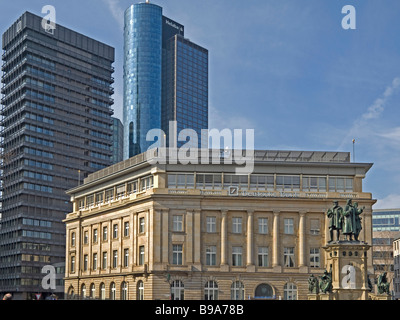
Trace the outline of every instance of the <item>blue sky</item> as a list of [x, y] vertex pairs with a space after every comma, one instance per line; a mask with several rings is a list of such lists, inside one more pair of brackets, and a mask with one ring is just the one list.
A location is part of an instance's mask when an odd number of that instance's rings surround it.
[[[356, 162], [375, 163], [364, 182], [364, 190], [373, 194], [378, 201], [374, 208], [400, 208], [400, 26], [400, 0], [334, 0], [158, 0], [153, 2], [163, 7], [163, 14], [185, 25], [185, 36], [208, 49], [210, 62], [209, 86], [210, 128], [255, 129], [255, 148], [260, 149], [285, 150], [352, 151], [352, 139], [356, 139]], [[104, 42], [116, 48], [115, 76], [115, 116], [122, 117], [122, 97], [123, 11], [136, 1], [120, 0], [70, 0], [66, 1], [16, 0], [12, 1], [0, 0], [0, 31], [2, 32], [26, 10], [41, 15], [42, 6], [50, 4], [56, 8], [57, 23]], [[356, 30], [343, 30], [341, 23], [343, 16], [342, 7], [346, 5], [353, 5], [356, 10]]]

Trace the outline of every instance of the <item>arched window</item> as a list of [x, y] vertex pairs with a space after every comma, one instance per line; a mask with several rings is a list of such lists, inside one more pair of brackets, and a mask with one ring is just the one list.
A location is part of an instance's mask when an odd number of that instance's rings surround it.
[[110, 299], [112, 300], [116, 300], [116, 286], [114, 282], [112, 282], [110, 286]]
[[255, 298], [271, 298], [273, 295], [273, 290], [271, 286], [267, 284], [263, 283], [263, 284], [258, 285], [255, 291]]
[[143, 281], [139, 280], [141, 281], [138, 281], [137, 286], [137, 300], [144, 300], [144, 285]]
[[293, 283], [286, 283], [284, 287], [284, 300], [297, 300], [297, 286]]
[[75, 298], [75, 294], [74, 289], [71, 285], [68, 290], [68, 299], [73, 299]]
[[95, 285], [93, 282], [90, 286], [90, 297], [93, 299], [95, 299]]
[[240, 281], [236, 281], [232, 283], [231, 288], [231, 299], [234, 300], [244, 300], [244, 286], [242, 282]]
[[176, 280], [171, 283], [171, 300], [184, 300], [184, 286], [183, 282], [179, 280]]
[[128, 287], [126, 282], [124, 282], [126, 281], [122, 282], [121, 287], [121, 300], [127, 300], [128, 298]]
[[85, 284], [82, 284], [81, 289], [81, 299], [86, 299], [86, 288]]
[[100, 297], [103, 301], [104, 300], [106, 299], [106, 295], [105, 284], [103, 283], [101, 283], [100, 288]]
[[205, 286], [205, 290], [204, 299], [207, 300], [218, 300], [218, 284], [214, 281], [208, 281]]

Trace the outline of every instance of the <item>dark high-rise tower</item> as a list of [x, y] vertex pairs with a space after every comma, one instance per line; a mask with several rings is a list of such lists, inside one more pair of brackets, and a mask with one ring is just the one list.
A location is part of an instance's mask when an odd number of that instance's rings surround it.
[[112, 126], [112, 79], [114, 56], [114, 48], [59, 25], [54, 29], [46, 30], [41, 27], [42, 18], [26, 11], [2, 36], [3, 62], [1, 113], [2, 182], [0, 242], [0, 293], [13, 292], [16, 298], [29, 299], [36, 293], [63, 292], [63, 286], [53, 290], [44, 290], [41, 281], [44, 276], [41, 272], [43, 265], [56, 265], [60, 267], [65, 260], [65, 226], [62, 221], [67, 213], [72, 211], [70, 200], [64, 191], [79, 184], [84, 177], [111, 164]]
[[[124, 158], [126, 159], [147, 150], [155, 142], [146, 140], [146, 135], [150, 129], [162, 129], [166, 135], [167, 146], [169, 139], [169, 121], [176, 121], [178, 133], [183, 129], [193, 129], [200, 139], [201, 135], [201, 129], [208, 129], [208, 51], [203, 48], [184, 38], [184, 26], [162, 15], [162, 8], [156, 5], [148, 3], [139, 3], [131, 6], [125, 11], [124, 52], [124, 112], [123, 116], [124, 128]], [[200, 140], [193, 147], [200, 146]], [[185, 142], [178, 142], [178, 147]]]

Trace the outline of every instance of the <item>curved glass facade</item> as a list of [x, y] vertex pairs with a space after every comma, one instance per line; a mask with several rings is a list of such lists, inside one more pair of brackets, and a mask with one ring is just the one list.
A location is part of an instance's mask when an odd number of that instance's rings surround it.
[[162, 56], [162, 8], [156, 5], [148, 3], [141, 3], [130, 6], [125, 12], [124, 43], [124, 99], [123, 118], [125, 134], [124, 135], [124, 160], [138, 154], [147, 151], [150, 146], [155, 143], [151, 141], [146, 141], [146, 135], [150, 129], [161, 129], [161, 120]]

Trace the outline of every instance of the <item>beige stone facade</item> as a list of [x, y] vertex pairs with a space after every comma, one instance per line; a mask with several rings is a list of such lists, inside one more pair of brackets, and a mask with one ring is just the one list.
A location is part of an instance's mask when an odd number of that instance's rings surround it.
[[[65, 291], [67, 297], [105, 299], [197, 299], [307, 299], [309, 274], [320, 275], [327, 269], [327, 259], [323, 248], [330, 238], [326, 213], [336, 199], [343, 208], [348, 198], [365, 207], [362, 217], [363, 228], [359, 239], [372, 245], [372, 194], [362, 191], [362, 181], [372, 164], [351, 163], [349, 153], [307, 153], [260, 151], [255, 153], [253, 173], [246, 175], [235, 175], [235, 164], [226, 164], [222, 158], [220, 164], [151, 164], [145, 153], [88, 176], [83, 185], [69, 191], [75, 210], [65, 218], [67, 231]], [[366, 266], [368, 273], [373, 274], [372, 258], [369, 251]]]

